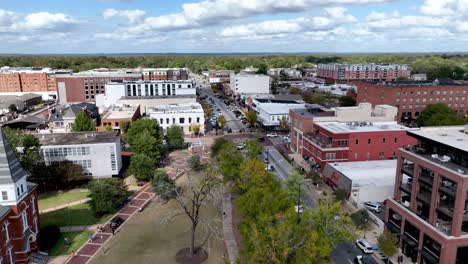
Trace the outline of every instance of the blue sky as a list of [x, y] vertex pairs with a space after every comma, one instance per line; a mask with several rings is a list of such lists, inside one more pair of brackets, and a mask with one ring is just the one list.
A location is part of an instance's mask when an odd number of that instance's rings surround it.
[[52, 0], [0, 0], [0, 53], [112, 53], [163, 52], [202, 53], [219, 52], [445, 52], [468, 51], [468, 1], [464, 0], [206, 0], [199, 1], [169, 0], [86, 0], [74, 1]]

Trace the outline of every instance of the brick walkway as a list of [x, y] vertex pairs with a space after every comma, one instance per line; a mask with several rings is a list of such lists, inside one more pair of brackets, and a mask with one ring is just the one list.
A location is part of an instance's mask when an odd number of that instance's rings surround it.
[[[103, 233], [95, 233], [93, 241], [88, 241], [76, 252], [74, 257], [67, 259], [66, 263], [75, 264], [83, 264], [88, 263], [97, 252], [110, 240], [112, 236], [112, 232], [109, 225], [108, 221], [103, 227]], [[144, 187], [133, 196], [129, 197], [129, 202], [113, 217], [118, 216], [123, 219], [126, 220], [130, 218], [136, 213], [137, 213], [139, 208], [144, 208], [151, 200], [156, 194], [152, 190], [151, 183], [147, 183]], [[121, 225], [125, 225], [126, 221], [125, 222]]]
[[239, 252], [238, 243], [235, 236], [233, 228], [234, 228], [233, 224], [232, 215], [232, 203], [231, 194], [226, 194], [223, 198], [223, 230], [224, 240], [229, 258], [231, 264], [235, 263], [239, 257]]

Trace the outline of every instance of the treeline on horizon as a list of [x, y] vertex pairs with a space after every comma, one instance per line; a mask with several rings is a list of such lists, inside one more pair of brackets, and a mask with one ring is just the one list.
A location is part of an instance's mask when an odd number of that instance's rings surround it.
[[243, 54], [229, 55], [216, 55], [212, 54], [194, 55], [153, 55], [143, 56], [139, 55], [119, 56], [108, 55], [102, 56], [78, 55], [12, 55], [0, 56], [0, 65], [16, 67], [48, 67], [62, 69], [71, 69], [76, 72], [98, 68], [123, 68], [146, 67], [186, 67], [197, 73], [207, 69], [229, 69], [238, 72], [243, 68], [251, 66], [256, 67], [283, 68], [295, 66], [302, 68], [307, 68], [319, 63], [376, 63], [389, 64], [393, 63], [408, 64], [412, 69], [412, 73], [426, 73], [429, 80], [450, 78], [459, 80], [468, 78], [468, 54], [335, 54], [325, 54], [314, 55], [302, 54], [290, 55], [286, 54], [266, 55], [247, 55]]

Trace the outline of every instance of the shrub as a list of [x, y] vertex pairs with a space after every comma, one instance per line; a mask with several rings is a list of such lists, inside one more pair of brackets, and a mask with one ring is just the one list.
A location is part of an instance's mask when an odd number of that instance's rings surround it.
[[191, 170], [199, 170], [201, 167], [201, 160], [199, 155], [195, 154], [191, 156], [188, 161], [188, 166], [189, 166]]
[[337, 189], [334, 193], [335, 199], [338, 201], [343, 201], [348, 198], [348, 192], [346, 190], [342, 189]]
[[359, 210], [351, 215], [351, 218], [353, 222], [356, 226], [357, 227], [361, 229], [365, 229], [369, 223], [369, 214], [367, 210], [363, 208]]
[[58, 226], [52, 225], [54, 226], [48, 226], [41, 228], [37, 241], [38, 246], [41, 251], [47, 251], [51, 249], [57, 242], [61, 236], [61, 234], [60, 230]]

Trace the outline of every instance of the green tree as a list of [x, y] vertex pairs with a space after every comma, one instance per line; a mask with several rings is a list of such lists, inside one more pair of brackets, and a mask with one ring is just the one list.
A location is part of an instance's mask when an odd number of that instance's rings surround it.
[[278, 86], [279, 78], [276, 76], [275, 75], [272, 79], [271, 86], [271, 93], [274, 94], [278, 94]]
[[390, 257], [394, 255], [398, 252], [398, 239], [396, 235], [388, 231], [384, 231], [378, 238], [379, 249], [386, 255]]
[[72, 125], [71, 128], [73, 132], [93, 131], [95, 131], [96, 130], [92, 120], [84, 113], [86, 112], [79, 112], [76, 117], [75, 120]]
[[230, 143], [225, 143], [219, 153], [217, 160], [218, 160], [218, 164], [222, 173], [224, 177], [225, 181], [234, 181], [238, 179], [239, 175], [239, 167], [243, 160], [241, 153], [233, 143], [229, 142]]
[[304, 197], [305, 193], [303, 186], [304, 179], [303, 175], [296, 171], [293, 172], [293, 173], [289, 175], [285, 182], [286, 191], [288, 195], [288, 196], [291, 200], [295, 201], [295, 204], [297, 204], [298, 196], [300, 192], [301, 196], [299, 199], [303, 200], [301, 199]]
[[349, 96], [342, 96], [338, 98], [340, 106], [344, 106], [345, 107], [350, 106], [354, 106], [356, 105], [356, 101], [353, 97]]
[[218, 122], [218, 126], [221, 130], [222, 129], [224, 128], [226, 123], [226, 119], [225, 119], [224, 115], [220, 115], [217, 120]]
[[334, 194], [336, 201], [341, 201], [341, 202], [348, 198], [348, 192], [346, 190], [342, 189], [338, 188], [340, 189], [335, 190], [334, 193]]
[[268, 66], [266, 64], [262, 63], [263, 64], [260, 64], [256, 73], [258, 74], [262, 74], [266, 75], [267, 74]]
[[8, 108], [9, 112], [17, 112], [18, 110], [17, 106], [14, 104], [10, 104]]
[[154, 173], [152, 180], [152, 183], [153, 189], [161, 198], [165, 199], [169, 199], [173, 197], [174, 196], [175, 184], [173, 180], [171, 180], [164, 169], [157, 169]]
[[250, 139], [246, 141], [245, 140], [246, 146], [245, 148], [246, 152], [246, 157], [250, 159], [255, 158], [262, 153], [263, 148], [258, 139]]
[[359, 210], [351, 215], [351, 218], [355, 226], [360, 229], [366, 229], [369, 223], [369, 214], [367, 210], [363, 208]]
[[200, 134], [200, 128], [201, 130], [200, 124], [194, 124], [192, 125], [191, 126], [191, 130], [194, 135], [197, 136]]
[[246, 119], [248, 124], [252, 127], [254, 127], [257, 121], [257, 115], [255, 111], [253, 110], [249, 110], [246, 114]]
[[279, 122], [280, 122], [279, 127], [280, 125], [280, 129], [285, 130], [289, 130], [289, 121], [287, 117], [286, 116], [282, 116], [282, 117]]
[[131, 125], [132, 124], [128, 121], [123, 121], [121, 122], [120, 123], [120, 129], [122, 134], [127, 134], [128, 131]]
[[88, 184], [88, 188], [90, 191], [89, 197], [91, 198], [90, 203], [92, 210], [96, 213], [106, 213], [113, 212], [120, 203], [126, 198], [127, 192], [127, 187], [121, 179], [116, 178], [107, 179], [93, 180]]
[[432, 104], [427, 105], [425, 109], [419, 114], [416, 121], [417, 125], [421, 127], [426, 126], [441, 126], [458, 125], [462, 125], [464, 122], [463, 117], [458, 115], [450, 108], [446, 104], [442, 103], [438, 103]]
[[113, 130], [111, 125], [108, 124], [104, 126], [104, 131], [112, 131]]
[[198, 154], [194, 154], [188, 159], [187, 163], [191, 170], [199, 171], [202, 167], [201, 163], [201, 159], [199, 155]]
[[128, 129], [127, 136], [128, 143], [133, 147], [134, 140], [142, 133], [145, 131], [159, 143], [157, 144], [161, 144], [163, 136], [162, 135], [162, 130], [157, 121], [156, 121], [152, 119], [139, 119], [131, 124], [130, 128]]
[[211, 156], [212, 158], [216, 158], [218, 155], [221, 149], [223, 148], [224, 144], [228, 143], [228, 141], [223, 137], [219, 137], [221, 138], [216, 138], [214, 142], [211, 147]]
[[184, 142], [184, 133], [183, 128], [179, 126], [174, 124], [175, 125], [171, 125], [167, 130], [166, 134], [168, 146], [171, 148], [179, 147], [183, 146]]
[[146, 181], [151, 179], [153, 175], [154, 169], [154, 163], [152, 158], [144, 154], [136, 154], [132, 155], [130, 164], [129, 169], [129, 173], [135, 176], [136, 179], [140, 180], [144, 180]]
[[138, 154], [142, 154], [152, 159], [153, 163], [157, 163], [160, 159], [162, 150], [160, 141], [156, 138], [150, 134], [149, 130], [144, 130], [139, 134], [135, 134], [137, 135], [132, 136], [132, 142], [131, 146], [134, 153]]

